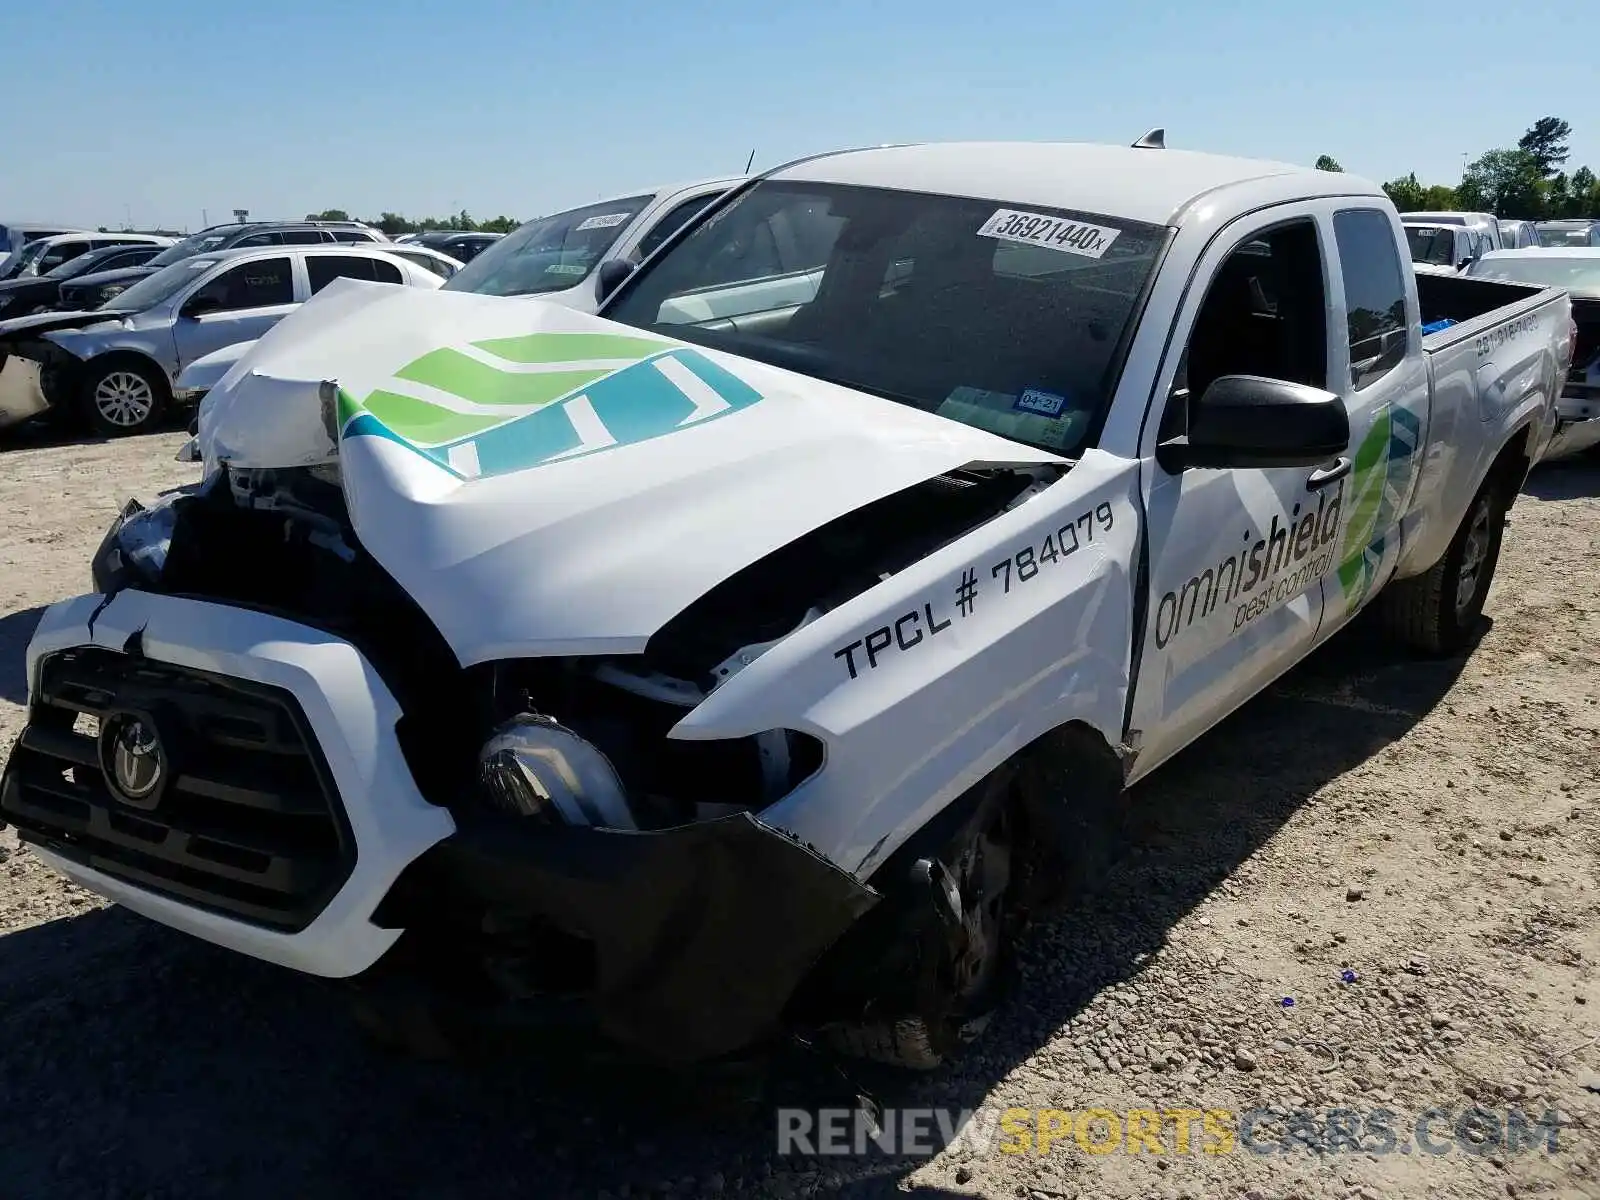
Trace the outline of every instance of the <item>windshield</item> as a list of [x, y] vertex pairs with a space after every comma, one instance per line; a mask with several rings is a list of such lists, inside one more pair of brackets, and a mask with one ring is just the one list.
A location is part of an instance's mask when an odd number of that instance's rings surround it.
[[141, 311], [160, 305], [195, 280], [208, 268], [221, 261], [215, 258], [192, 258], [164, 268], [142, 279], [98, 307], [131, 311]]
[[197, 254], [215, 250], [221, 247], [228, 235], [227, 231], [211, 231], [190, 236], [163, 251], [149, 260], [145, 265], [157, 267], [166, 267]]
[[605, 317], [848, 386], [1067, 456], [1085, 448], [1114, 389], [1124, 344], [1166, 238], [1165, 228], [1121, 218], [988, 200], [841, 185], [766, 180], [697, 226], [622, 290]]
[[64, 280], [96, 269], [97, 264], [104, 262], [127, 250], [128, 246], [118, 246], [99, 251], [91, 251], [60, 264], [43, 274], [40, 278], [54, 280]]
[[13, 275], [31, 274], [35, 273], [38, 263], [49, 249], [49, 245], [45, 240], [41, 239], [30, 242], [20, 251], [12, 265], [12, 271]]
[[504, 296], [540, 294], [563, 290], [583, 282], [632, 220], [653, 198], [650, 194], [592, 205], [531, 221], [485, 248], [445, 284], [445, 290]]
[[1446, 228], [1407, 226], [1406, 233], [1411, 259], [1414, 263], [1454, 266], [1454, 231]]
[[1600, 249], [1593, 255], [1530, 255], [1523, 257], [1479, 259], [1466, 273], [1475, 276], [1543, 286], [1561, 287], [1574, 291], [1600, 293]]

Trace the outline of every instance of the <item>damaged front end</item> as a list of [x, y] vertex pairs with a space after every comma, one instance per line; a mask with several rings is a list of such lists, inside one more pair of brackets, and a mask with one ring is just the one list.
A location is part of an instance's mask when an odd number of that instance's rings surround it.
[[[406, 867], [370, 917], [379, 928], [405, 931], [393, 953], [354, 981], [370, 1003], [381, 1003], [398, 978], [431, 981], [430, 1002], [458, 1011], [581, 1022], [631, 1052], [679, 1062], [718, 1058], [767, 1039], [783, 1028], [798, 990], [828, 950], [880, 900], [880, 892], [759, 815], [825, 767], [827, 747], [813, 734], [779, 727], [742, 738], [680, 741], [670, 731], [713, 691], [789, 634], [1018, 502], [1040, 483], [1027, 470], [953, 470], [854, 510], [738, 570], [660, 628], [639, 653], [525, 656], [465, 665], [420, 606], [366, 550], [353, 525], [336, 464], [278, 470], [219, 468], [201, 484], [167, 494], [148, 507], [130, 501], [92, 560], [93, 585], [108, 606], [127, 588], [277, 615], [348, 641], [372, 664], [400, 705], [395, 737], [420, 794], [449, 813], [455, 831]], [[808, 1022], [831, 1015], [807, 998]]]
[[[95, 556], [90, 642], [116, 651], [128, 625], [167, 604], [154, 644], [184, 649], [183, 622], [205, 623], [228, 647], [194, 646], [190, 661], [243, 668], [273, 654], [292, 667], [360, 655], [337, 679], [306, 682], [309, 737], [341, 763], [358, 747], [341, 789], [352, 819], [357, 879], [381, 879], [367, 895], [339, 894], [339, 918], [393, 937], [368, 960], [274, 942], [233, 926], [198, 931], [247, 952], [384, 991], [398, 974], [479, 1013], [509, 1008], [580, 1018], [630, 1051], [681, 1062], [721, 1057], [764, 1040], [798, 1018], [812, 1025], [860, 1013], [860, 989], [817, 984], [817, 971], [874, 957], [858, 936], [830, 954], [869, 911], [912, 907], [934, 919], [927, 936], [948, 945], [983, 941], [966, 919], [937, 923], [954, 887], [937, 867], [944, 845], [918, 842], [867, 878], [838, 846], [805, 844], [770, 815], [830, 779], [827, 729], [780, 704], [752, 730], [711, 737], [688, 727], [713, 694], [799, 632], [1023, 503], [1070, 469], [1063, 459], [883, 399], [625, 330], [557, 307], [335, 283], [260, 341], [206, 397], [197, 433], [206, 481], [121, 514]], [[384, 837], [384, 806], [408, 812], [415, 831], [401, 857]], [[253, 792], [210, 781], [192, 803], [244, 803]], [[80, 831], [33, 824], [24, 837], [71, 850]], [[109, 875], [159, 892], [165, 883], [102, 858]], [[202, 906], [205, 887], [190, 878], [164, 893]], [[450, 387], [478, 398], [451, 411]], [[235, 855], [229, 887], [251, 868]]]

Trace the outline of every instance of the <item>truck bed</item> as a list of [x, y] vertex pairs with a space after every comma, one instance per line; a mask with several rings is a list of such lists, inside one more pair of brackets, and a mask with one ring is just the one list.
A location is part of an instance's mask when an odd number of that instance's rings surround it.
[[1506, 281], [1417, 272], [1415, 276], [1423, 328], [1444, 320], [1454, 322], [1450, 327], [1424, 336], [1424, 349], [1432, 350], [1451, 344], [1459, 338], [1481, 332], [1487, 326], [1497, 325], [1502, 316], [1508, 317], [1525, 308], [1519, 302], [1532, 300], [1543, 292], [1557, 290]]

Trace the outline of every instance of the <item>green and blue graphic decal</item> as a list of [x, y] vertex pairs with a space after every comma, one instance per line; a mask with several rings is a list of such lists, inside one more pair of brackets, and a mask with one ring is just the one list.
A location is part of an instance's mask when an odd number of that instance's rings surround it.
[[1385, 406], [1356, 451], [1350, 485], [1350, 503], [1338, 574], [1348, 612], [1358, 606], [1368, 595], [1383, 561], [1386, 548], [1385, 532], [1394, 525], [1398, 511], [1407, 498], [1415, 474], [1420, 437], [1420, 420], [1410, 409]]
[[693, 347], [658, 339], [606, 333], [538, 333], [471, 343], [478, 356], [450, 348], [434, 349], [395, 372], [394, 379], [439, 396], [438, 402], [381, 386], [359, 401], [341, 389], [338, 415], [342, 439], [375, 435], [403, 445], [462, 479], [502, 475], [648, 440], [746, 408], [762, 399], [761, 393]]

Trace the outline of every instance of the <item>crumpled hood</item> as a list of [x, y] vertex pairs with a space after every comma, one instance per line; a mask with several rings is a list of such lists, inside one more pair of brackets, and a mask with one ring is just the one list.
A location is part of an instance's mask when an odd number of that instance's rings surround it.
[[0, 322], [0, 341], [17, 341], [29, 338], [36, 338], [52, 332], [90, 329], [95, 326], [120, 327], [127, 314], [100, 310], [89, 311], [41, 313]]
[[200, 416], [199, 439], [205, 459], [261, 468], [337, 460], [353, 523], [362, 543], [435, 622], [464, 665], [515, 656], [638, 652], [666, 621], [734, 572], [840, 515], [969, 462], [1061, 463], [1060, 457], [905, 406], [722, 353], [676, 342], [547, 303], [338, 280], [263, 337], [208, 394]]

